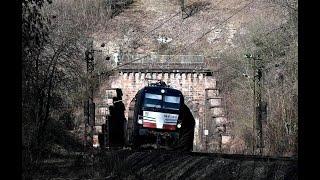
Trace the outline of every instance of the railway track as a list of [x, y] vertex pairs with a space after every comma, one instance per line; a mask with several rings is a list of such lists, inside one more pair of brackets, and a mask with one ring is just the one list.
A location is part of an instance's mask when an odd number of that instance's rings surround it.
[[193, 156], [203, 156], [215, 158], [221, 158], [239, 160], [247, 160], [264, 161], [268, 161], [266, 162], [273, 161], [298, 161], [298, 159], [294, 157], [275, 157], [269, 156], [251, 155], [235, 154], [231, 154], [213, 153], [209, 153], [195, 152], [191, 152], [189, 153]]
[[288, 162], [286, 161], [293, 162], [298, 162], [298, 158], [296, 157], [276, 157], [272, 156], [254, 155], [234, 154], [216, 153], [196, 152], [184, 152], [171, 150], [161, 149], [148, 149], [148, 148], [136, 150], [115, 148], [116, 149], [111, 149], [107, 151], [128, 151], [133, 153], [136, 152], [156, 153], [167, 154], [183, 154], [195, 157], [217, 158], [229, 159], [243, 161], [251, 161], [249, 160], [257, 161], [270, 162], [277, 161], [281, 161]]
[[79, 154], [74, 157], [65, 158], [60, 161], [55, 161], [51, 162], [47, 161], [42, 163], [38, 172], [32, 179], [68, 179], [297, 179], [297, 173], [298, 167], [297, 158], [293, 157], [276, 157], [252, 155], [228, 154], [213, 153], [193, 152], [185, 152], [161, 149], [154, 149], [148, 148], [135, 150], [128, 148], [111, 148], [103, 150], [99, 149], [93, 149], [89, 150], [84, 154]]

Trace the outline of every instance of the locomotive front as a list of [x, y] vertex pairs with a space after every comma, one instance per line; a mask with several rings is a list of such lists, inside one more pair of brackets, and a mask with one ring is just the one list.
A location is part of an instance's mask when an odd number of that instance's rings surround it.
[[146, 128], [164, 130], [171, 131], [175, 131], [176, 129], [181, 127], [181, 123], [178, 118], [179, 116], [180, 109], [182, 102], [182, 95], [180, 91], [173, 89], [168, 88], [150, 87], [145, 87], [142, 99], [143, 103], [142, 104], [142, 115], [138, 115], [138, 123], [142, 125], [142, 126]]
[[134, 145], [138, 146], [145, 145], [155, 145], [158, 147], [171, 148], [177, 145], [179, 138], [180, 128], [183, 126], [182, 121], [180, 118], [181, 108], [184, 101], [181, 91], [174, 89], [164, 85], [156, 85], [152, 86], [148, 86], [139, 91], [136, 97], [136, 101], [132, 119], [133, 131], [132, 130], [133, 136]]

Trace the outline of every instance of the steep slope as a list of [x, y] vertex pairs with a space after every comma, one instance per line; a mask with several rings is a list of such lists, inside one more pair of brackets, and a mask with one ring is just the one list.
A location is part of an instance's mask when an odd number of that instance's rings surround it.
[[[246, 33], [246, 29], [251, 26], [254, 22], [258, 22], [263, 19], [264, 23], [262, 28], [265, 30], [283, 22], [283, 13], [280, 8], [265, 1], [245, 0], [226, 0], [215, 1], [211, 0], [193, 1], [186, 1], [186, 12], [192, 15], [184, 19], [182, 18], [181, 7], [179, 1], [143, 0], [137, 0], [121, 13], [110, 20], [109, 26], [94, 33], [98, 42], [113, 42], [117, 46], [121, 46], [124, 51], [143, 53], [150, 52], [157, 52], [163, 54], [196, 54], [208, 54], [208, 52], [223, 52], [237, 45], [233, 40], [235, 33]], [[163, 47], [157, 40], [161, 35], [172, 40]]]

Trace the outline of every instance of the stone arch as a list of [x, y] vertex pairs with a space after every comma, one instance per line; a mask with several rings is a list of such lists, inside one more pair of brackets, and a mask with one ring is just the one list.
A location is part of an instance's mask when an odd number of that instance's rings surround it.
[[199, 127], [200, 117], [199, 112], [197, 111], [199, 104], [199, 103], [193, 101], [193, 99], [194, 98], [186, 96], [188, 97], [185, 97], [185, 104], [189, 109], [192, 115], [195, 122], [194, 130], [193, 147], [194, 150], [198, 149], [199, 143], [200, 145], [200, 140], [198, 131]]
[[198, 103], [193, 101], [193, 98], [191, 97], [183, 97], [185, 98], [185, 102], [184, 102], [190, 110], [194, 118], [199, 118], [199, 113], [198, 111], [194, 111], [197, 109]]
[[[125, 113], [125, 117], [128, 118], [128, 108], [131, 101], [139, 90], [149, 83], [144, 78], [154, 78], [161, 79], [166, 82], [166, 84], [172, 87], [181, 91], [184, 96], [184, 100], [186, 105], [189, 109], [195, 120], [194, 143], [193, 141], [195, 151], [206, 151], [204, 144], [205, 137], [204, 136], [204, 131], [205, 127], [209, 125], [211, 126], [215, 119], [209, 118], [211, 112], [206, 107], [207, 100], [206, 93], [208, 89], [216, 89], [216, 80], [214, 76], [205, 73], [195, 72], [190, 71], [190, 72], [169, 71], [165, 72], [161, 71], [143, 71], [137, 70], [135, 71], [123, 71], [116, 75], [110, 77], [107, 83], [101, 85], [102, 93], [104, 88], [118, 88], [122, 89], [123, 93], [123, 102], [126, 108]], [[219, 93], [214, 95], [219, 97]]]

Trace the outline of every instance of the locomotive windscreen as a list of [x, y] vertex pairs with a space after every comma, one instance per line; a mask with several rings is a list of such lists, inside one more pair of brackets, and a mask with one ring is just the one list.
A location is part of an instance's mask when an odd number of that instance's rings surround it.
[[[164, 97], [161, 96], [163, 95], [157, 94], [146, 93], [145, 95], [144, 106], [145, 107], [160, 108], [176, 110], [179, 110], [180, 106], [180, 97], [178, 96], [170, 96], [164, 95]], [[163, 102], [162, 100], [163, 98]]]
[[143, 127], [152, 128], [162, 129], [175, 130], [177, 125], [178, 116], [180, 107], [180, 96], [175, 96], [171, 94], [170, 95], [166, 94], [146, 93], [145, 94], [143, 104], [144, 110], [143, 108], [143, 113], [142, 117], [143, 121]]
[[145, 95], [144, 106], [146, 107], [161, 108], [162, 100], [162, 95], [147, 93]]
[[163, 108], [168, 109], [179, 110], [180, 104], [180, 97], [172, 96], [164, 96], [164, 99]]

